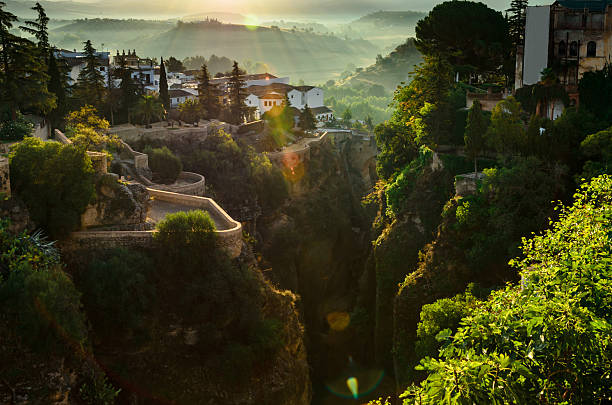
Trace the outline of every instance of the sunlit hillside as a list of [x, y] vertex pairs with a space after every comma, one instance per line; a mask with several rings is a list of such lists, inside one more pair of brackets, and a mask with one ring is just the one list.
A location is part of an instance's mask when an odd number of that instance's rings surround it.
[[52, 30], [51, 39], [60, 47], [71, 49], [81, 47], [84, 40], [93, 39], [94, 46], [107, 49], [136, 49], [139, 55], [153, 57], [171, 55], [181, 59], [191, 56], [199, 55], [210, 56], [211, 54], [222, 55], [240, 62], [248, 60], [266, 62], [275, 73], [290, 77], [296, 81], [324, 82], [329, 79], [336, 79], [349, 62], [359, 65], [366, 66], [373, 62], [379, 49], [367, 40], [351, 39], [347, 40], [334, 36], [305, 31], [223, 24], [215, 22], [177, 23], [160, 22], [140, 20], [110, 20], [91, 19], [78, 21]]

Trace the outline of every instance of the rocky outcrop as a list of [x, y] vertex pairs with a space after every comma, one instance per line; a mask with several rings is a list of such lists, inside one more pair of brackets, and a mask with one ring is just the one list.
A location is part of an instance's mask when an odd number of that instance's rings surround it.
[[139, 229], [146, 223], [147, 215], [149, 208], [149, 194], [145, 186], [135, 183], [122, 183], [117, 180], [117, 176], [112, 174], [106, 174], [99, 177], [96, 184], [96, 200], [87, 207], [81, 218], [81, 224], [83, 228], [113, 227], [117, 229], [126, 228]]

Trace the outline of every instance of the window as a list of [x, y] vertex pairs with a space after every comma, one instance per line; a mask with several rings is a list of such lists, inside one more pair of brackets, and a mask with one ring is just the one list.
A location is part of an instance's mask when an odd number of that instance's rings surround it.
[[576, 41], [572, 41], [570, 44], [569, 53], [570, 56], [578, 56], [578, 45]]
[[559, 45], [558, 46], [558, 55], [561, 56], [566, 56], [566, 52], [567, 50], [566, 44], [564, 41], [560, 41]]
[[589, 41], [587, 45], [587, 57], [596, 57], [596, 47], [597, 49], [596, 42], [594, 41]]
[[105, 71], [105, 67], [104, 66], [100, 66], [100, 71]]

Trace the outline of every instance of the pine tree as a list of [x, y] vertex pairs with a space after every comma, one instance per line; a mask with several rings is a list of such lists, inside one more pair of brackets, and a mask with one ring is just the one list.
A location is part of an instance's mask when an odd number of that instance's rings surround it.
[[237, 125], [243, 123], [248, 108], [245, 103], [246, 95], [244, 90], [245, 82], [241, 77], [242, 73], [237, 62], [234, 62], [231, 76], [228, 85], [230, 102], [229, 100], [230, 117], [231, 123]]
[[102, 102], [105, 90], [104, 77], [98, 69], [99, 63], [95, 48], [94, 49], [89, 39], [84, 43], [85, 63], [85, 67], [80, 71], [74, 92], [76, 98], [80, 99], [81, 103], [87, 105], [100, 106]]
[[37, 18], [33, 21], [25, 21], [25, 26], [19, 26], [20, 29], [34, 36], [38, 41], [37, 45], [46, 59], [47, 58], [49, 49], [48, 26], [49, 19], [45, 12], [45, 11], [41, 4], [37, 2], [35, 6], [31, 8], [33, 10], [37, 12]]
[[1, 93], [0, 95], [2, 102], [9, 105], [13, 119], [16, 118], [17, 107], [12, 96], [15, 92], [13, 67], [11, 63], [11, 50], [17, 46], [18, 37], [10, 33], [10, 29], [13, 27], [13, 23], [17, 21], [17, 17], [11, 13], [2, 9], [6, 4], [0, 0], [0, 44], [2, 48], [0, 56], [1, 56], [2, 69], [0, 69], [0, 89]]
[[68, 82], [67, 70], [59, 66], [53, 50], [50, 49], [48, 59], [48, 74], [49, 78], [48, 89], [56, 98], [56, 106], [48, 115], [52, 127], [63, 129], [62, 121], [64, 116], [68, 113], [69, 108], [68, 107], [67, 92], [69, 87]]
[[160, 99], [166, 111], [170, 111], [170, 101], [168, 89], [168, 85], [166, 71], [164, 61], [162, 56], [160, 66], [160, 74], [159, 89]]
[[474, 160], [474, 165], [475, 173], [477, 173], [477, 157], [483, 150], [485, 146], [485, 137], [488, 127], [488, 122], [482, 111], [480, 102], [476, 100], [473, 104], [469, 111], [464, 136], [465, 145], [468, 156]]
[[132, 77], [132, 71], [126, 64], [125, 59], [122, 59], [120, 67], [117, 72], [117, 76], [122, 80], [119, 87], [120, 91], [119, 102], [122, 119], [125, 120], [130, 121], [131, 113], [139, 101], [143, 92], [139, 87], [139, 86]]
[[214, 118], [218, 116], [220, 108], [218, 97], [218, 90], [215, 85], [210, 83], [210, 76], [206, 64], [202, 64], [200, 73], [197, 78], [198, 80], [198, 91], [199, 101], [205, 111], [206, 118]]
[[512, 0], [510, 7], [507, 11], [508, 13], [509, 32], [513, 47], [513, 55], [516, 50], [516, 47], [523, 44], [526, 19], [526, 8], [528, 5], [528, 0]]
[[316, 126], [316, 120], [313, 114], [311, 109], [310, 109], [307, 104], [302, 112], [301, 111], [299, 126], [304, 130], [311, 130], [315, 128]]

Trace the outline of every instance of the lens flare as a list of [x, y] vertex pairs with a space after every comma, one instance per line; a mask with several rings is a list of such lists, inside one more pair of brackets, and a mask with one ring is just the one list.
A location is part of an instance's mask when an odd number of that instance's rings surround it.
[[337, 378], [325, 384], [329, 392], [338, 397], [348, 399], [358, 399], [372, 394], [380, 385], [384, 377], [384, 371], [379, 369], [370, 369], [362, 367], [355, 362], [352, 358], [349, 358], [348, 365]]
[[254, 15], [248, 15], [246, 16], [245, 17], [244, 24], [248, 30], [254, 31], [258, 28], [259, 24], [259, 19]]
[[349, 326], [350, 322], [350, 315], [346, 312], [331, 312], [325, 317], [331, 329], [335, 331], [340, 331], [344, 330]]
[[353, 377], [350, 377], [346, 382], [348, 387], [352, 394], [354, 399], [357, 399], [359, 396], [358, 386], [358, 382], [357, 378]]

